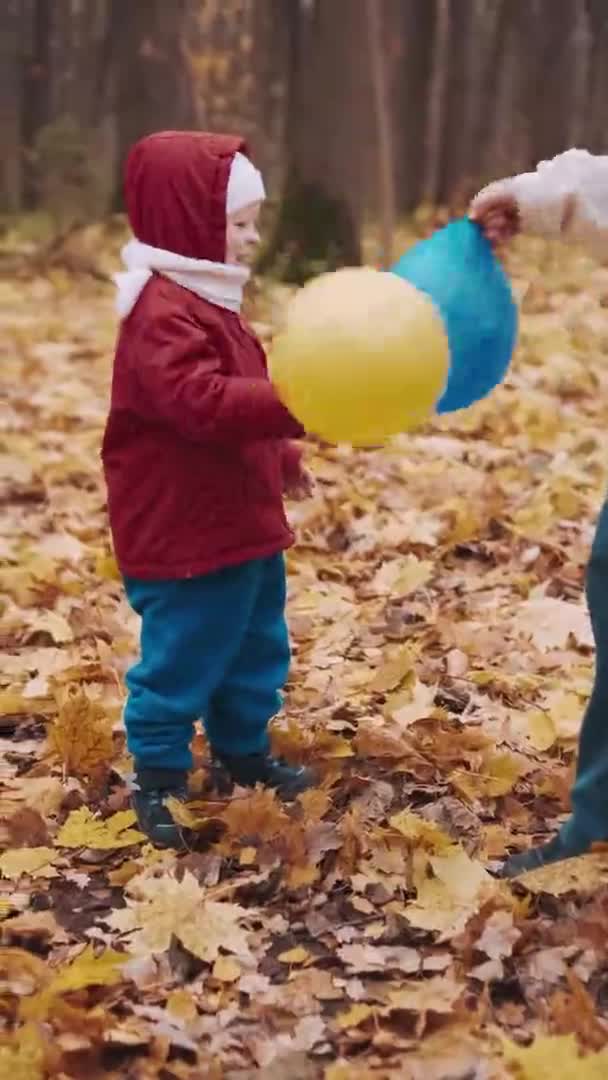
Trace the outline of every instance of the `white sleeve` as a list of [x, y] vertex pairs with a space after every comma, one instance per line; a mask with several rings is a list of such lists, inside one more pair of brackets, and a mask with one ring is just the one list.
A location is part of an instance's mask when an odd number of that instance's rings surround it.
[[608, 256], [608, 156], [593, 156], [587, 150], [572, 149], [548, 161], [541, 162], [535, 172], [525, 173], [491, 184], [478, 195], [472, 204], [473, 210], [482, 206], [484, 202], [504, 195], [514, 197], [519, 210], [522, 230], [551, 237], [561, 237], [574, 243], [582, 243], [599, 255]]

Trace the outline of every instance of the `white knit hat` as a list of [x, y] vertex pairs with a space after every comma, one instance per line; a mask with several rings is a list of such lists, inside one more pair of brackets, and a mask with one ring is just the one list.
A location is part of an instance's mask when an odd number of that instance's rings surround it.
[[226, 210], [228, 214], [235, 212], [253, 203], [263, 201], [266, 196], [263, 180], [261, 174], [246, 156], [237, 151], [233, 160], [230, 172], [227, 191]]

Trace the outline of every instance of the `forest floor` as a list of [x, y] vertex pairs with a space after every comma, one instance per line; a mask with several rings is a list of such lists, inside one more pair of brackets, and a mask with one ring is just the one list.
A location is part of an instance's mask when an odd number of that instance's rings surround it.
[[[146, 844], [135, 826], [124, 781], [131, 771], [121, 725], [124, 673], [135, 654], [139, 626], [124, 599], [109, 544], [98, 449], [106, 411], [115, 325], [111, 286], [60, 269], [0, 279], [1, 394], [7, 401], [0, 441], [0, 577], [2, 814], [0, 1078], [246, 1078], [350, 1080], [586, 1080], [608, 1076], [608, 855], [600, 852], [507, 884], [491, 875], [506, 853], [552, 834], [567, 813], [577, 734], [592, 675], [592, 641], [583, 592], [584, 569], [606, 480], [608, 413], [608, 272], [585, 258], [530, 242], [516, 246], [509, 263], [523, 309], [520, 348], [505, 385], [480, 404], [375, 451], [307, 448], [318, 489], [311, 501], [289, 508], [299, 539], [288, 560], [294, 661], [284, 714], [273, 727], [280, 752], [320, 768], [323, 784], [287, 808], [263, 790], [220, 801], [205, 795], [205, 740], [197, 734], [192, 806], [184, 812], [197, 833], [188, 854], [159, 853]], [[254, 322], [269, 339], [288, 293], [277, 285], [261, 284], [254, 299]]]

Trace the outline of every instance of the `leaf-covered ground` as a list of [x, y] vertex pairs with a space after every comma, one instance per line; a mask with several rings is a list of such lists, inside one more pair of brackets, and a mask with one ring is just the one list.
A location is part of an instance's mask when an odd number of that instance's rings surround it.
[[[521, 346], [509, 381], [485, 403], [375, 452], [308, 448], [318, 485], [315, 498], [292, 509], [299, 544], [289, 556], [291, 625], [295, 654], [285, 713], [273, 730], [278, 749], [319, 768], [324, 783], [288, 809], [262, 790], [221, 801], [208, 788], [202, 735], [185, 823], [194, 827], [192, 851], [180, 856], [153, 851], [136, 831], [125, 787], [131, 769], [120, 725], [124, 673], [136, 649], [138, 623], [124, 602], [109, 545], [98, 451], [107, 398], [114, 327], [111, 288], [55, 269], [49, 276], [0, 281], [3, 423], [0, 447], [2, 526], [0, 545], [0, 737], [3, 765], [0, 930], [1, 1017], [0, 1078], [181, 1078], [259, 1077], [337, 1080], [507, 1080], [586, 1080], [608, 1076], [608, 857], [601, 852], [509, 886], [490, 874], [505, 853], [551, 834], [566, 814], [577, 731], [590, 684], [593, 659], [582, 577], [606, 477], [608, 410], [608, 271], [578, 256], [527, 243], [512, 254], [511, 267], [523, 308]], [[286, 297], [276, 286], [260, 289], [253, 315], [268, 336]]]

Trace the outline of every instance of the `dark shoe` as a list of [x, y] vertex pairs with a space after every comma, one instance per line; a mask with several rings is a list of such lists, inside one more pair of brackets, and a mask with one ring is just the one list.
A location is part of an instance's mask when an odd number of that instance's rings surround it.
[[303, 766], [293, 766], [281, 758], [274, 757], [269, 753], [264, 753], [240, 756], [216, 753], [213, 760], [212, 768], [217, 787], [221, 790], [226, 788], [226, 778], [230, 782], [243, 786], [253, 787], [259, 784], [275, 789], [279, 795], [287, 801], [292, 800], [300, 793], [315, 785], [316, 781], [312, 771]]
[[172, 797], [183, 802], [187, 801], [187, 772], [180, 770], [143, 768], [136, 771], [137, 788], [132, 795], [132, 805], [137, 817], [138, 826], [155, 846], [183, 850], [187, 847], [184, 836], [184, 830], [173, 818], [165, 803], [165, 798]]
[[509, 879], [560, 861], [570, 859], [589, 852], [590, 848], [588, 844], [566, 844], [559, 833], [549, 842], [511, 856], [504, 863], [500, 871], [500, 877]]

